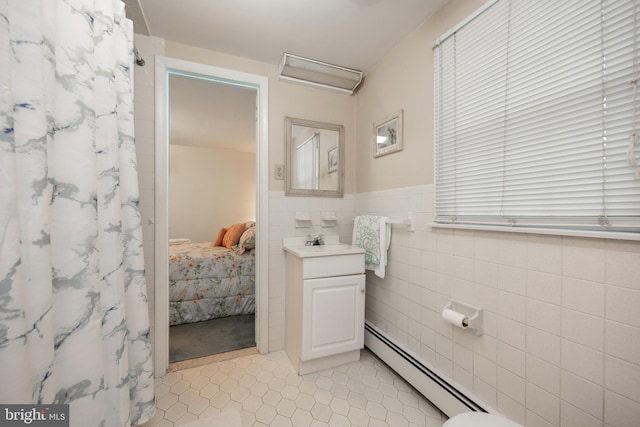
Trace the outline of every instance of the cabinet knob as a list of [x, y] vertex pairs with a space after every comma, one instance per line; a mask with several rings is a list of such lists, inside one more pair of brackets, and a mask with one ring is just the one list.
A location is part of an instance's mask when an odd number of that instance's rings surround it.
[[365, 294], [363, 293], [365, 293], [365, 289], [361, 289], [361, 293]]

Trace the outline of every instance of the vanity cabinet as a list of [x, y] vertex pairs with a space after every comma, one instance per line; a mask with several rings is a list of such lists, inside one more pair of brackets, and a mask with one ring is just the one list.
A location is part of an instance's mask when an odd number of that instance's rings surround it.
[[364, 251], [349, 245], [335, 245], [317, 249], [309, 248], [289, 251], [285, 244], [286, 276], [286, 334], [285, 350], [300, 375], [358, 360], [364, 344], [365, 285], [364, 264]]

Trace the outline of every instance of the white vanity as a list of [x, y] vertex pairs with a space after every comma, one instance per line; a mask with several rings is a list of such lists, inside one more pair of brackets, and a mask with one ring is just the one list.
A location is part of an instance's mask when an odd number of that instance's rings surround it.
[[364, 319], [365, 297], [364, 250], [353, 246], [339, 243], [338, 236], [326, 236], [324, 246], [305, 246], [305, 237], [285, 238], [283, 243], [286, 256], [286, 334], [285, 349], [292, 363], [300, 375], [359, 360], [360, 352], [364, 345]]

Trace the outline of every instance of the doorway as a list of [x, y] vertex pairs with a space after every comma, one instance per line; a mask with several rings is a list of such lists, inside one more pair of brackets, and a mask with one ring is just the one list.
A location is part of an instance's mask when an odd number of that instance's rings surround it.
[[[268, 81], [266, 77], [165, 57], [156, 57], [156, 209], [155, 240], [155, 306], [154, 357], [156, 377], [164, 376], [169, 366], [169, 320], [170, 316], [169, 303], [169, 237], [187, 240], [206, 240], [203, 233], [190, 228], [187, 220], [178, 232], [175, 224], [171, 225], [170, 213], [174, 208], [170, 202], [169, 174], [173, 173], [174, 163], [169, 167], [170, 118], [169, 105], [171, 94], [170, 83], [172, 79], [195, 79], [198, 83], [215, 85], [219, 88], [228, 89], [236, 89], [255, 96], [254, 168], [255, 176], [254, 195], [255, 233], [255, 338], [258, 351], [265, 354], [268, 350], [268, 307], [267, 303], [268, 275], [266, 267], [268, 263], [268, 200], [267, 87]], [[222, 227], [228, 226], [227, 222], [238, 222], [222, 219]], [[234, 217], [240, 222], [250, 218]], [[188, 149], [197, 153], [198, 148]], [[185, 148], [181, 147], [179, 151], [184, 152]], [[202, 197], [211, 197], [210, 193]], [[203, 185], [201, 192], [207, 187]], [[168, 234], [171, 227], [172, 235]], [[176, 168], [181, 166], [176, 162]], [[215, 229], [209, 232], [215, 234]]]
[[[168, 74], [169, 152], [169, 364], [255, 347], [255, 212], [256, 190], [255, 160], [256, 150], [256, 88], [229, 82], [214, 81], [197, 75]], [[215, 242], [216, 235], [238, 223], [243, 232], [235, 243], [230, 240]]]

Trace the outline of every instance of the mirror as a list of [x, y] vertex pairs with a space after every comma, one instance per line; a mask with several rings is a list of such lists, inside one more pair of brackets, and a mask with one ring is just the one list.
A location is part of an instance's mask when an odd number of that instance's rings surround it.
[[344, 126], [301, 119], [286, 117], [285, 122], [286, 153], [285, 166], [285, 194], [289, 196], [311, 196], [342, 197], [343, 193], [344, 151]]

